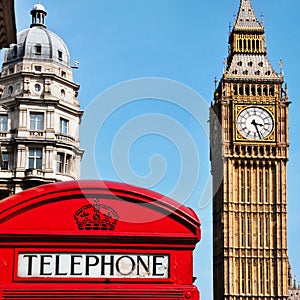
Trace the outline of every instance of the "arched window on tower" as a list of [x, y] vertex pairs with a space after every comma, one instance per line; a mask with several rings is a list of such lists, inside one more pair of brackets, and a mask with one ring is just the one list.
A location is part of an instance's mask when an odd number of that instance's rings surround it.
[[246, 95], [249, 96], [250, 94], [250, 89], [248, 85], [246, 85], [245, 90]]
[[269, 173], [267, 169], [265, 171], [265, 202], [268, 203], [269, 201], [269, 188], [270, 190], [269, 181]]
[[242, 215], [240, 219], [240, 224], [241, 240], [241, 246], [244, 247], [245, 245], [245, 222], [244, 215]]
[[266, 294], [269, 294], [270, 282], [269, 272], [270, 272], [269, 262], [267, 260], [265, 267], [265, 290]]
[[259, 247], [263, 247], [263, 216], [261, 215], [259, 215], [258, 219], [259, 235]]
[[239, 87], [239, 95], [244, 95], [244, 92], [243, 87], [241, 84]]
[[251, 240], [251, 220], [250, 215], [247, 215], [247, 246], [250, 247], [251, 247], [251, 243], [252, 245]]
[[251, 201], [251, 187], [250, 185], [251, 181], [251, 177], [250, 177], [251, 175], [250, 170], [247, 170], [246, 186], [246, 201], [249, 202]]
[[260, 262], [259, 267], [259, 292], [260, 294], [263, 293], [263, 287], [264, 279], [263, 264], [264, 263]]
[[256, 50], [259, 51], [260, 49], [260, 44], [259, 40], [256, 40]]
[[262, 96], [262, 91], [260, 86], [257, 87], [257, 92], [258, 96]]
[[244, 201], [245, 192], [244, 181], [244, 170], [241, 170], [240, 173], [239, 177], [241, 178], [239, 178], [240, 184], [239, 182], [240, 188], [240, 202], [243, 203]]
[[270, 247], [270, 233], [271, 235], [270, 230], [270, 220], [269, 216], [266, 216], [266, 247]]
[[245, 280], [246, 276], [246, 270], [245, 263], [244, 259], [242, 259], [241, 270], [241, 293], [244, 294], [245, 294], [246, 290], [245, 288], [246, 282]]
[[259, 172], [259, 183], [258, 181], [259, 189], [259, 202], [262, 203], [263, 199], [263, 172], [261, 169]]
[[251, 293], [251, 276], [252, 268], [251, 261], [248, 261], [247, 274], [247, 293]]
[[238, 90], [237, 85], [234, 85], [233, 87], [234, 91], [234, 95], [238, 95]]

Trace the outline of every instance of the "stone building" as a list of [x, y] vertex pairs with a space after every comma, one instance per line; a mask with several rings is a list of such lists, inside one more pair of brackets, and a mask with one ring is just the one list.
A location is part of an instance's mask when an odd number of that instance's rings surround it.
[[250, 0], [240, 0], [240, 7], [229, 38], [229, 51], [223, 75], [216, 89], [210, 115], [211, 137], [211, 163], [214, 195], [213, 202], [213, 226], [214, 300], [288, 299], [287, 215], [286, 182], [286, 166], [288, 159], [289, 142], [288, 137], [288, 111], [289, 101], [282, 71], [277, 73], [268, 60], [264, 24], [257, 18]]
[[22, 31], [17, 35], [17, 43], [10, 46], [5, 55], [0, 81], [1, 90], [0, 107], [0, 133], [1, 155], [0, 186], [0, 199], [30, 187], [46, 183], [70, 180], [79, 178], [80, 164], [83, 152], [80, 148], [79, 133], [79, 126], [82, 114], [77, 97], [79, 85], [74, 83], [69, 51], [62, 39], [54, 33], [47, 29], [45, 23], [46, 11], [42, 4], [36, 4], [31, 12], [32, 20], [30, 28]]

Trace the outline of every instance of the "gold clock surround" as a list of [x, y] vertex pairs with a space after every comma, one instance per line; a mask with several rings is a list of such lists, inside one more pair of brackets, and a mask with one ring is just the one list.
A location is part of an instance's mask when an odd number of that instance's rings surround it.
[[[235, 134], [235, 140], [239, 142], [245, 142], [249, 143], [258, 142], [275, 142], [276, 138], [275, 132], [276, 132], [275, 112], [275, 108], [274, 105], [259, 104], [255, 104], [251, 103], [252, 104], [246, 103], [248, 104], [235, 104], [234, 107], [234, 116], [233, 120], [234, 120], [233, 128], [235, 128], [234, 132]], [[239, 131], [236, 123], [239, 115], [243, 111], [248, 108], [253, 108], [251, 107], [256, 107], [264, 110], [268, 112], [271, 116], [273, 120], [273, 128], [271, 132], [268, 136], [261, 139], [253, 140], [255, 139], [249, 139], [243, 136]]]

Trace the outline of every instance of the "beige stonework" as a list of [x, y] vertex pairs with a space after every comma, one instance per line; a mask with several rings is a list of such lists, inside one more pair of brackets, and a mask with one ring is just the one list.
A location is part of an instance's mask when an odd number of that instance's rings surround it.
[[223, 76], [216, 89], [210, 115], [211, 133], [211, 161], [213, 181], [213, 223], [214, 237], [213, 242], [214, 300], [288, 299], [288, 273], [287, 228], [286, 169], [288, 158], [288, 110], [289, 102], [282, 72], [277, 73], [268, 61], [265, 40], [264, 26], [257, 20], [250, 1], [241, 0], [239, 12], [229, 39], [230, 48]]
[[12, 45], [6, 51], [0, 81], [0, 163], [0, 199], [28, 188], [46, 183], [78, 179], [80, 175], [80, 164], [83, 152], [80, 148], [79, 131], [79, 126], [82, 115], [77, 97], [79, 85], [73, 82], [73, 74], [68, 50], [61, 38], [46, 28], [45, 19], [47, 12], [40, 3], [35, 5], [31, 12], [32, 22], [30, 27], [18, 33], [17, 43]]

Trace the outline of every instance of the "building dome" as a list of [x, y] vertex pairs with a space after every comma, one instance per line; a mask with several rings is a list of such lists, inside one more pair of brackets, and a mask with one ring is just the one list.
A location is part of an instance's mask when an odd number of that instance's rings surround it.
[[61, 38], [51, 31], [46, 28], [45, 23], [45, 17], [47, 13], [43, 5], [38, 2], [31, 11], [32, 19], [32, 23], [29, 29], [24, 30], [17, 34], [17, 44], [13, 44], [6, 52], [4, 63], [14, 62], [25, 59], [38, 60], [56, 62], [70, 68], [70, 56], [67, 47]]
[[37, 4], [33, 7], [33, 11], [37, 11], [36, 10], [47, 12], [46, 11], [43, 5], [39, 3]]

